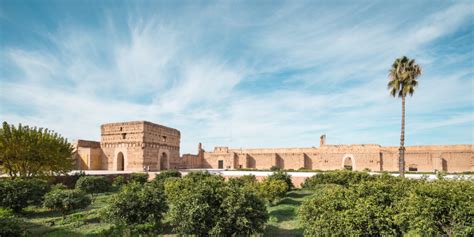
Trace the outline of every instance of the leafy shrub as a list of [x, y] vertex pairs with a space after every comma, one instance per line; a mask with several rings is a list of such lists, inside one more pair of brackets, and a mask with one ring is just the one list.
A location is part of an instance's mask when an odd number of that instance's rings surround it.
[[167, 179], [168, 178], [174, 177], [179, 178], [182, 176], [180, 172], [177, 170], [166, 170], [161, 172], [155, 176], [154, 181], [163, 181]]
[[395, 183], [378, 180], [377, 181], [365, 182], [346, 188], [342, 186], [331, 185], [321, 186], [313, 197], [303, 203], [299, 210], [300, 219], [303, 226], [305, 235], [311, 236], [318, 235], [330, 235], [359, 236], [363, 235], [374, 236], [401, 236], [401, 231], [394, 221], [394, 206], [404, 194], [407, 186], [403, 181]]
[[212, 229], [211, 234], [223, 236], [233, 236], [237, 235], [248, 236], [264, 232], [263, 231], [266, 223], [268, 219], [268, 215], [264, 201], [253, 192], [250, 192], [244, 189], [238, 189], [232, 187], [225, 190], [225, 197], [219, 207], [220, 212], [218, 221]]
[[137, 182], [143, 184], [147, 182], [149, 177], [148, 173], [132, 173], [129, 178], [129, 182]]
[[266, 178], [266, 179], [259, 183], [257, 187], [258, 193], [259, 196], [264, 199], [270, 204], [274, 204], [279, 200], [285, 196], [288, 189], [288, 184], [280, 179], [276, 179]]
[[261, 232], [264, 224], [268, 217], [263, 200], [256, 195], [254, 191], [247, 191], [242, 188], [238, 188], [237, 185], [241, 181], [230, 181], [226, 183], [223, 177], [210, 174], [206, 172], [193, 172], [180, 179], [168, 179], [165, 183], [165, 192], [170, 208], [168, 214], [170, 223], [178, 234], [217, 235], [229, 236], [237, 234], [246, 234]]
[[278, 171], [276, 172], [275, 172], [269, 176], [268, 175], [268, 179], [276, 180], [280, 180], [286, 183], [287, 184], [287, 188], [286, 192], [287, 192], [294, 188], [294, 186], [292, 182], [291, 175], [283, 171]]
[[281, 169], [279, 167], [275, 166], [271, 166], [270, 169], [270, 171], [278, 171]]
[[25, 235], [25, 231], [21, 228], [20, 223], [21, 223], [19, 219], [13, 214], [11, 210], [8, 210], [0, 208], [0, 236], [9, 236], [14, 237], [19, 236], [23, 236]]
[[2, 179], [0, 182], [0, 207], [11, 209], [16, 212], [20, 211], [25, 207], [29, 205], [39, 205], [42, 201], [44, 194], [50, 189], [46, 181], [37, 179]]
[[352, 184], [356, 184], [366, 180], [373, 180], [377, 178], [365, 172], [361, 172], [344, 170], [339, 171], [334, 171], [322, 173], [315, 174], [315, 175], [306, 179], [302, 186], [303, 188], [312, 189], [316, 186], [322, 184], [336, 184], [341, 185], [346, 187]]
[[194, 181], [197, 181], [208, 178], [214, 176], [207, 171], [197, 171], [195, 172], [189, 172], [186, 176], [185, 175], [186, 179], [190, 179]]
[[257, 183], [256, 177], [253, 175], [242, 175], [244, 176], [234, 177], [230, 178], [228, 181], [229, 186], [236, 188], [244, 188], [246, 187], [255, 188], [255, 187]]
[[53, 210], [60, 211], [63, 215], [63, 216], [69, 213], [74, 210], [84, 208], [90, 205], [91, 201], [89, 197], [85, 195], [82, 191], [76, 190], [59, 189], [55, 189], [45, 195], [44, 206]]
[[106, 192], [110, 190], [110, 184], [106, 177], [102, 176], [82, 176], [76, 183], [76, 189], [78, 189], [88, 194], [96, 194]]
[[118, 175], [120, 176], [118, 176], [113, 179], [112, 186], [116, 188], [119, 188], [126, 184], [127, 182], [124, 176]]
[[61, 183], [56, 183], [58, 184], [55, 184], [51, 186], [51, 190], [63, 189], [67, 189], [67, 186]]
[[410, 234], [418, 236], [474, 236], [474, 181], [464, 180], [455, 180], [453, 181], [443, 180], [431, 182], [419, 182], [415, 187], [411, 188], [409, 193], [399, 202], [398, 209], [398, 213], [395, 217], [402, 230]]
[[[165, 197], [162, 189], [157, 189], [152, 185], [150, 183], [143, 185], [137, 182], [133, 182], [127, 185], [126, 185], [116, 194], [112, 196], [110, 203], [106, 208], [103, 217], [120, 226], [121, 225], [134, 227], [128, 231], [149, 231], [152, 229], [157, 229], [162, 221], [163, 214], [166, 210]], [[143, 229], [139, 227], [147, 227], [151, 227]]]

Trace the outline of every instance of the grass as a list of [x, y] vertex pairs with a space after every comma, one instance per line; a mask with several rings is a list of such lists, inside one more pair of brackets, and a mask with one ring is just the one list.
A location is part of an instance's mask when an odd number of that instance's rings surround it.
[[263, 236], [303, 236], [303, 231], [299, 224], [297, 217], [297, 212], [299, 207], [304, 200], [310, 197], [313, 192], [308, 190], [295, 190], [288, 193], [286, 197], [280, 201], [276, 206], [269, 207], [268, 211], [270, 216], [267, 228]]
[[50, 237], [61, 236], [75, 237], [76, 236], [100, 236], [101, 231], [109, 229], [110, 224], [105, 223], [101, 223], [99, 217], [101, 208], [104, 207], [111, 194], [107, 192], [106, 194], [102, 194], [96, 197], [92, 204], [87, 208], [78, 210], [64, 217], [58, 212], [39, 207], [29, 207], [24, 210], [24, 216], [25, 228], [31, 236], [46, 236]]
[[[106, 204], [112, 193], [105, 193], [97, 196], [91, 205], [87, 208], [76, 211], [64, 217], [59, 212], [53, 211], [40, 207], [27, 207], [23, 212], [24, 229], [26, 229], [29, 236], [40, 236], [53, 237], [66, 236], [70, 237], [83, 236], [104, 236], [100, 234], [109, 229], [112, 225], [100, 221], [100, 211]], [[303, 236], [303, 231], [300, 227], [297, 218], [297, 210], [303, 201], [311, 196], [312, 191], [302, 190], [295, 190], [290, 192], [276, 205], [268, 207], [269, 216], [270, 216], [264, 236]], [[171, 233], [171, 228], [165, 228], [164, 232]]]

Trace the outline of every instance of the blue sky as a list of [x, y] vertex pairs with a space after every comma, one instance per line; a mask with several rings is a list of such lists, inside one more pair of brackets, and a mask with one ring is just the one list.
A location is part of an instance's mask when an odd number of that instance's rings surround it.
[[182, 153], [195, 153], [198, 141], [208, 150], [218, 145], [234, 147], [305, 147], [318, 146], [320, 134], [327, 134], [329, 144], [353, 144], [366, 143], [386, 145], [399, 145], [401, 101], [390, 97], [386, 87], [388, 70], [395, 58], [405, 55], [416, 59], [423, 69], [415, 95], [407, 100], [407, 145], [438, 144], [472, 144], [474, 135], [474, 3], [470, 1], [74, 1], [0, 0], [0, 120], [50, 128], [70, 139], [99, 139], [101, 123], [135, 120], [146, 120], [176, 128], [181, 131]]

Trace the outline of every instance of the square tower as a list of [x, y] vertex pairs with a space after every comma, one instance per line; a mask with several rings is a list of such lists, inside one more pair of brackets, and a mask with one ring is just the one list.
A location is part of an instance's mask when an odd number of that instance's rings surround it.
[[109, 170], [116, 170], [139, 171], [147, 170], [154, 171], [178, 167], [179, 162], [180, 133], [178, 130], [149, 122], [145, 121], [135, 121], [133, 122], [126, 122], [112, 123], [101, 125], [101, 147], [104, 153], [102, 161], [102, 167]]

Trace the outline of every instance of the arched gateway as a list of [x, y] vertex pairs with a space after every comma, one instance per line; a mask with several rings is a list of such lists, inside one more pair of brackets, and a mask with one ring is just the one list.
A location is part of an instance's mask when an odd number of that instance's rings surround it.
[[345, 155], [342, 160], [342, 169], [351, 170], [355, 170], [355, 160], [353, 156], [353, 155], [348, 154], [350, 155]]
[[124, 169], [124, 164], [125, 164], [124, 160], [124, 156], [122, 152], [120, 152], [117, 154], [116, 161], [116, 170], [119, 171], [123, 171]]

